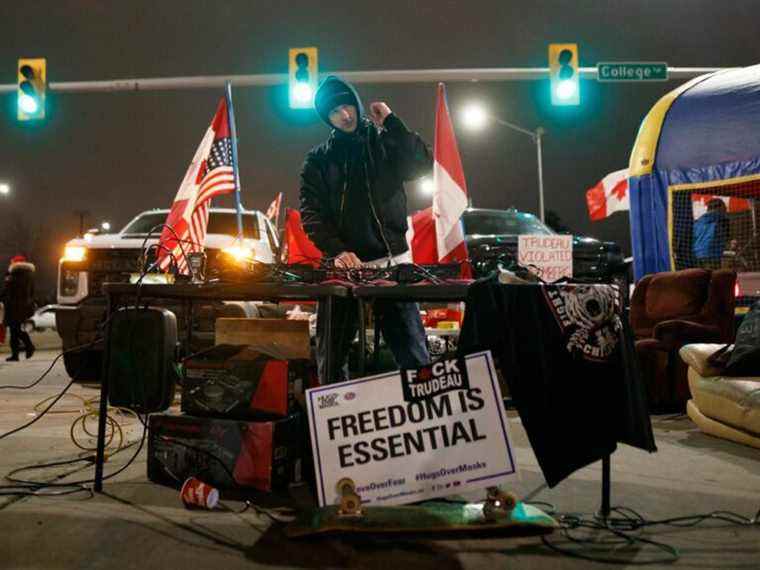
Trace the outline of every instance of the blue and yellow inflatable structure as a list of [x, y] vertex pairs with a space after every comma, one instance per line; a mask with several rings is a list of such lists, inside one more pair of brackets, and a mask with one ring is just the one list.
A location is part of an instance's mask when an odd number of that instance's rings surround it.
[[630, 217], [635, 279], [656, 272], [680, 269], [678, 237], [673, 218], [680, 204], [687, 204], [690, 212], [690, 197], [693, 192], [760, 199], [760, 64], [750, 67], [724, 70], [695, 78], [662, 97], [653, 107], [642, 122], [630, 159], [629, 169]]

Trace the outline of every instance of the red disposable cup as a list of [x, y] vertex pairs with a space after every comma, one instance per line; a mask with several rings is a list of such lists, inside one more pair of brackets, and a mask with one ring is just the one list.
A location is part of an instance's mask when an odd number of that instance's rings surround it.
[[180, 492], [182, 500], [186, 507], [190, 508], [195, 507], [199, 507], [207, 509], [211, 509], [215, 508], [219, 500], [219, 491], [215, 488], [194, 477], [190, 477], [185, 482], [182, 487]]

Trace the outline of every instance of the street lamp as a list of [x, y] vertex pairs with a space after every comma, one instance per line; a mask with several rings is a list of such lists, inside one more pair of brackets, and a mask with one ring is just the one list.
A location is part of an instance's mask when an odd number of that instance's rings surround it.
[[101, 227], [103, 231], [107, 232], [110, 231], [111, 227], [111, 226], [110, 222], [106, 221], [105, 221], [101, 223]]
[[0, 195], [5, 195], [3, 196], [9, 195], [10, 191], [10, 185], [6, 183], [0, 183]]
[[492, 121], [500, 125], [521, 133], [531, 138], [536, 146], [537, 158], [539, 201], [539, 217], [543, 223], [545, 219], [544, 202], [543, 173], [542, 160], [542, 138], [546, 131], [542, 127], [538, 127], [533, 131], [491, 115], [487, 113], [484, 107], [477, 103], [472, 103], [463, 108], [461, 116], [465, 126], [471, 129], [476, 130], [482, 129], [486, 125], [488, 121]]
[[434, 183], [432, 179], [428, 177], [424, 177], [420, 182], [420, 188], [424, 194], [429, 195], [433, 194], [434, 188]]
[[462, 113], [462, 118], [465, 126], [473, 130], [480, 130], [485, 126], [488, 120], [488, 116], [483, 108], [480, 104], [472, 103], [463, 108]]

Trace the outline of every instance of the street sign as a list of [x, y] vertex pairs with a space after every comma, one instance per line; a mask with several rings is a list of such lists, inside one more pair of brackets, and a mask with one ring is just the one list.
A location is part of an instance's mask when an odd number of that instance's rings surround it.
[[668, 81], [668, 65], [664, 62], [601, 62], [597, 64], [597, 80], [601, 82], [621, 82], [644, 81]]

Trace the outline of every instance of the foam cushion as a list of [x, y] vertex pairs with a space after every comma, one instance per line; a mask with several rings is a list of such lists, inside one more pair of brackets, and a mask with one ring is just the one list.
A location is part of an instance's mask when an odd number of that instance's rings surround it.
[[700, 429], [704, 433], [760, 449], [760, 435], [754, 435], [742, 430], [736, 429], [712, 419], [701, 413], [701, 411], [692, 399], [687, 402], [687, 414]]
[[691, 368], [695, 369], [698, 374], [703, 377], [718, 376], [722, 373], [720, 369], [712, 366], [707, 362], [708, 357], [725, 345], [721, 344], [707, 343], [695, 343], [683, 346], [679, 351], [680, 358]]
[[696, 316], [702, 308], [707, 298], [710, 276], [710, 272], [703, 269], [690, 269], [681, 271], [656, 274], [647, 287], [645, 311], [649, 320], [658, 321], [680, 317]]
[[695, 404], [699, 409], [701, 413], [710, 418], [747, 432], [760, 436], [760, 377], [735, 377], [715, 376], [703, 377], [693, 368], [689, 368], [688, 375], [689, 388]]

